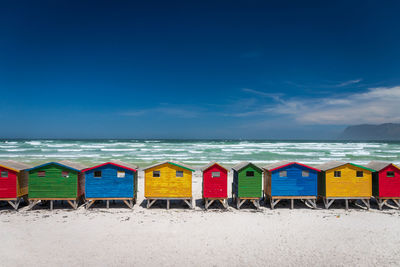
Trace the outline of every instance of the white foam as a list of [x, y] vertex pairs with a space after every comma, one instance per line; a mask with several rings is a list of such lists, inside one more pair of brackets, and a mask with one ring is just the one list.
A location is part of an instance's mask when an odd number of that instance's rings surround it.
[[36, 146], [43, 144], [39, 141], [27, 141], [24, 143]]
[[103, 148], [99, 150], [104, 151], [113, 152], [126, 151], [137, 151], [137, 149], [133, 148]]
[[62, 152], [79, 152], [84, 150], [82, 149], [57, 149], [57, 151]]

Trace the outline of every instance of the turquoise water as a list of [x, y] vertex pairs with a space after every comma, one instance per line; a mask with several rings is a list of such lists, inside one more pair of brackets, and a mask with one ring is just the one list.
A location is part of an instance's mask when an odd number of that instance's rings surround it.
[[81, 162], [87, 165], [109, 161], [115, 159], [136, 164], [142, 167], [158, 161], [169, 160], [175, 160], [196, 166], [204, 165], [210, 161], [216, 161], [229, 166], [242, 161], [250, 161], [261, 164], [283, 160], [298, 161], [308, 164], [315, 164], [333, 160], [339, 160], [352, 162], [360, 164], [364, 164], [372, 160], [380, 160], [400, 163], [400, 142], [359, 142], [295, 141], [248, 141], [226, 140], [1, 140], [0, 145], [0, 160], [11, 159], [36, 164], [51, 161], [68, 160]]

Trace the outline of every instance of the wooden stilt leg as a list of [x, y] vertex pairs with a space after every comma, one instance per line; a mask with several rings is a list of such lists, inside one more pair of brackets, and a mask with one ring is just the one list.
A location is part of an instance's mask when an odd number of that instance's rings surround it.
[[167, 210], [171, 209], [170, 208], [170, 200], [168, 198], [167, 203]]
[[280, 201], [280, 199], [273, 200], [275, 199], [271, 198], [271, 209], [275, 209], [274, 208]]
[[106, 200], [106, 208], [109, 209], [109, 200]]
[[207, 211], [208, 207], [208, 199], [205, 199], [205, 208]]
[[90, 200], [86, 202], [86, 207], [84, 208], [88, 209], [91, 208], [89, 207], [95, 203], [95, 200]]
[[291, 202], [291, 206], [290, 209], [293, 209], [294, 207], [294, 199], [291, 199], [290, 202]]
[[380, 199], [375, 200], [377, 201], [378, 206], [379, 210], [382, 210], [383, 208], [384, 202]]
[[239, 209], [246, 201], [246, 199], [242, 199], [244, 200], [241, 200], [239, 204]]
[[38, 200], [32, 200], [34, 201], [30, 201], [30, 203], [28, 207], [28, 210], [30, 210], [40, 201]]
[[188, 205], [190, 209], [193, 209], [193, 205], [192, 198], [190, 199], [184, 199], [184, 202]]
[[52, 212], [53, 208], [53, 200], [50, 200], [50, 209]]
[[15, 209], [14, 203], [11, 201], [7, 201], [9, 204], [10, 205]]
[[366, 207], [366, 208], [368, 211], [370, 207], [369, 200], [370, 199], [361, 199], [361, 200]]
[[393, 202], [398, 206], [399, 209], [400, 207], [400, 200], [398, 199], [395, 200], [394, 198]]
[[350, 208], [349, 207], [348, 199], [345, 199], [345, 209], [346, 211]]

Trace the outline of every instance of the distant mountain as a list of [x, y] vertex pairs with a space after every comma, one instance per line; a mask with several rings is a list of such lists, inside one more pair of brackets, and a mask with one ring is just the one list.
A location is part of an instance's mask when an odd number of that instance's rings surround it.
[[360, 125], [348, 126], [339, 137], [339, 139], [350, 140], [400, 140], [400, 124], [396, 123], [383, 123], [385, 124], [376, 125], [364, 124]]

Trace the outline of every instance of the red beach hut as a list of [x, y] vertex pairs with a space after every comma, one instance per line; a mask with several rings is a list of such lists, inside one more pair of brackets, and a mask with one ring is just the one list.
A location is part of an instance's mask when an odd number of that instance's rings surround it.
[[227, 182], [228, 170], [221, 165], [215, 162], [211, 162], [202, 168], [201, 169], [203, 173], [203, 198], [205, 202], [205, 210], [216, 200], [220, 202], [227, 209], [228, 205], [227, 199], [228, 197], [227, 190]]
[[28, 172], [25, 170], [32, 167], [28, 165], [15, 161], [9, 160], [8, 161], [0, 162], [0, 201], [7, 201], [16, 211], [22, 199], [26, 198], [28, 193]]
[[390, 207], [395, 208], [388, 203], [391, 199], [397, 206], [397, 208], [400, 208], [400, 168], [392, 163], [376, 161], [373, 161], [365, 166], [376, 171], [372, 175], [372, 194], [377, 201], [380, 211], [384, 205]]

